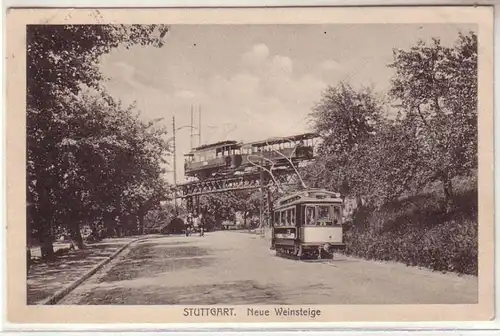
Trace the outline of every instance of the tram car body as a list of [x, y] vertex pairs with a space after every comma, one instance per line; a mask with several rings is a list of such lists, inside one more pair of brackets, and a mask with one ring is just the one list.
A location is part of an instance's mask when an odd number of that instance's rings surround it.
[[186, 176], [195, 177], [201, 180], [229, 173], [240, 166], [242, 161], [242, 157], [240, 152], [241, 148], [241, 144], [236, 141], [231, 140], [200, 146], [193, 149], [190, 153], [185, 155], [185, 159], [184, 168]]
[[285, 137], [273, 138], [261, 141], [245, 144], [241, 147], [242, 163], [242, 167], [254, 167], [256, 164], [264, 166], [269, 166], [274, 165], [276, 168], [284, 166], [289, 166], [290, 164], [287, 158], [294, 162], [298, 160], [310, 160], [314, 158], [314, 145], [313, 140], [319, 137], [314, 133], [306, 133], [289, 137]]
[[185, 175], [189, 177], [195, 177], [201, 180], [218, 177], [222, 177], [247, 170], [256, 168], [256, 164], [270, 167], [279, 168], [290, 167], [289, 159], [294, 163], [300, 160], [309, 160], [314, 158], [314, 139], [320, 137], [314, 133], [306, 133], [289, 137], [274, 138], [266, 140], [246, 144], [242, 144], [236, 141], [226, 141], [200, 146], [194, 149], [189, 153], [185, 155], [185, 161], [184, 165]]
[[321, 189], [311, 189], [297, 192], [279, 199], [275, 204], [273, 210], [271, 248], [275, 250], [278, 256], [289, 257], [296, 259], [308, 259], [312, 258], [327, 259], [332, 258], [335, 251], [344, 249], [342, 220], [343, 204], [340, 194]]

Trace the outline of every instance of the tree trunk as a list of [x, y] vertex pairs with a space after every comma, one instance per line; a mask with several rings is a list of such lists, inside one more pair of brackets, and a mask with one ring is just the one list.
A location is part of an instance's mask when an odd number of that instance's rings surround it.
[[250, 230], [250, 228], [251, 227], [247, 226], [247, 212], [245, 209], [243, 212], [243, 222], [244, 228], [246, 228]]
[[78, 249], [82, 249], [85, 248], [81, 234], [80, 225], [79, 221], [73, 221], [71, 225], [71, 231], [70, 229], [71, 238], [76, 244], [76, 245]]
[[355, 199], [356, 201], [356, 209], [357, 211], [361, 210], [361, 209], [363, 206], [362, 199], [360, 195], [356, 195]]
[[41, 174], [41, 175], [36, 184], [36, 190], [39, 198], [39, 202], [36, 213], [34, 217], [34, 225], [37, 225], [38, 236], [41, 252], [41, 258], [44, 260], [51, 260], [55, 259], [55, 255], [53, 247], [53, 243], [54, 239], [52, 229], [56, 217], [53, 208], [49, 198], [49, 188], [51, 188], [53, 179], [50, 174]]
[[144, 220], [145, 214], [143, 211], [139, 211], [137, 214], [139, 234], [142, 235], [146, 234], [145, 233]]
[[41, 258], [44, 260], [55, 260], [55, 255], [53, 247], [53, 243], [54, 239], [52, 231], [52, 225], [53, 217], [55, 217], [51, 215], [51, 205], [46, 201], [44, 202], [40, 202], [40, 209], [43, 209], [43, 211], [37, 211], [37, 212], [34, 218], [34, 224], [37, 225], [37, 236], [41, 251]]
[[32, 212], [28, 212], [27, 221], [26, 244], [27, 250], [26, 249], [27, 257], [26, 255], [27, 261], [27, 266], [28, 270], [31, 265], [31, 261], [32, 255], [31, 256], [32, 239], [32, 227], [33, 225], [31, 216]]
[[446, 213], [448, 213], [452, 210], [453, 204], [452, 200], [453, 194], [453, 187], [452, 182], [447, 173], [442, 175], [443, 188], [445, 200], [445, 209]]
[[40, 222], [41, 220], [39, 234], [38, 238], [41, 250], [41, 258], [44, 260], [51, 260], [55, 259], [55, 256], [53, 246], [53, 241], [54, 239], [51, 231], [50, 224], [50, 219], [40, 218]]
[[27, 247], [26, 254], [26, 264], [28, 271], [30, 267], [32, 262], [31, 248], [32, 247], [28, 245]]

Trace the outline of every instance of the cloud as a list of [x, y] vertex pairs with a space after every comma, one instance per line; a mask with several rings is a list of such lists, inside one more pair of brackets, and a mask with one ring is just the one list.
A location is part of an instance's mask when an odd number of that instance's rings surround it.
[[196, 94], [193, 92], [189, 90], [180, 90], [182, 91], [177, 91], [174, 96], [183, 99], [192, 99], [196, 97]]
[[326, 60], [320, 64], [320, 69], [326, 71], [333, 71], [340, 70], [341, 68], [341, 64], [334, 60]]
[[243, 64], [253, 66], [258, 66], [264, 62], [265, 62], [268, 57], [270, 53], [269, 49], [265, 44], [261, 43], [260, 44], [256, 44], [252, 46], [251, 50], [242, 55], [242, 60]]
[[127, 85], [134, 89], [141, 89], [147, 86], [146, 84], [142, 83], [139, 79], [142, 77], [138, 70], [132, 65], [127, 63], [121, 62], [110, 62], [106, 64], [104, 71], [105, 75], [111, 78], [115, 81], [119, 81], [123, 84]]
[[290, 75], [293, 71], [293, 63], [292, 61], [289, 57], [277, 55], [275, 57], [274, 55], [271, 65], [271, 69], [275, 71], [285, 73]]
[[[212, 76], [206, 85], [206, 99], [203, 103], [204, 109], [210, 111], [210, 115], [204, 117], [209, 129], [207, 129], [205, 141], [209, 142], [217, 140], [232, 139], [247, 141], [253, 141], [275, 136], [283, 136], [307, 131], [305, 120], [308, 116], [315, 102], [319, 100], [322, 90], [326, 87], [326, 83], [316, 74], [298, 74], [294, 72], [293, 61], [288, 55], [272, 55], [265, 45], [259, 44], [252, 47], [240, 56], [242, 66], [237, 72], [225, 76], [218, 74]], [[223, 122], [239, 126], [229, 133], [223, 128]]]

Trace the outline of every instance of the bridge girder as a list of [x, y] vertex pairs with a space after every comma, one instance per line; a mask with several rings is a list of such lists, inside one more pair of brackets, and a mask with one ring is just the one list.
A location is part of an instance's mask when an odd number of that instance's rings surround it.
[[[231, 191], [267, 188], [274, 186], [275, 184], [267, 172], [264, 172], [264, 176], [262, 177], [260, 172], [252, 172], [235, 177], [235, 176], [186, 183], [178, 186], [177, 191], [178, 197], [183, 198]], [[273, 172], [273, 175], [277, 182], [282, 185], [286, 185], [293, 184], [293, 180], [295, 173], [293, 169], [286, 169]]]

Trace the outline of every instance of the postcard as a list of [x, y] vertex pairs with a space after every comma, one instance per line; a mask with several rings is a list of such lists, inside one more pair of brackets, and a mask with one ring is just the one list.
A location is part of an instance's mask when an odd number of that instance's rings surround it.
[[189, 323], [396, 322], [489, 320], [494, 316], [493, 87], [493, 9], [487, 6], [435, 7], [372, 7], [246, 8], [10, 9], [7, 14], [6, 38], [7, 112], [7, 320], [12, 323]]

